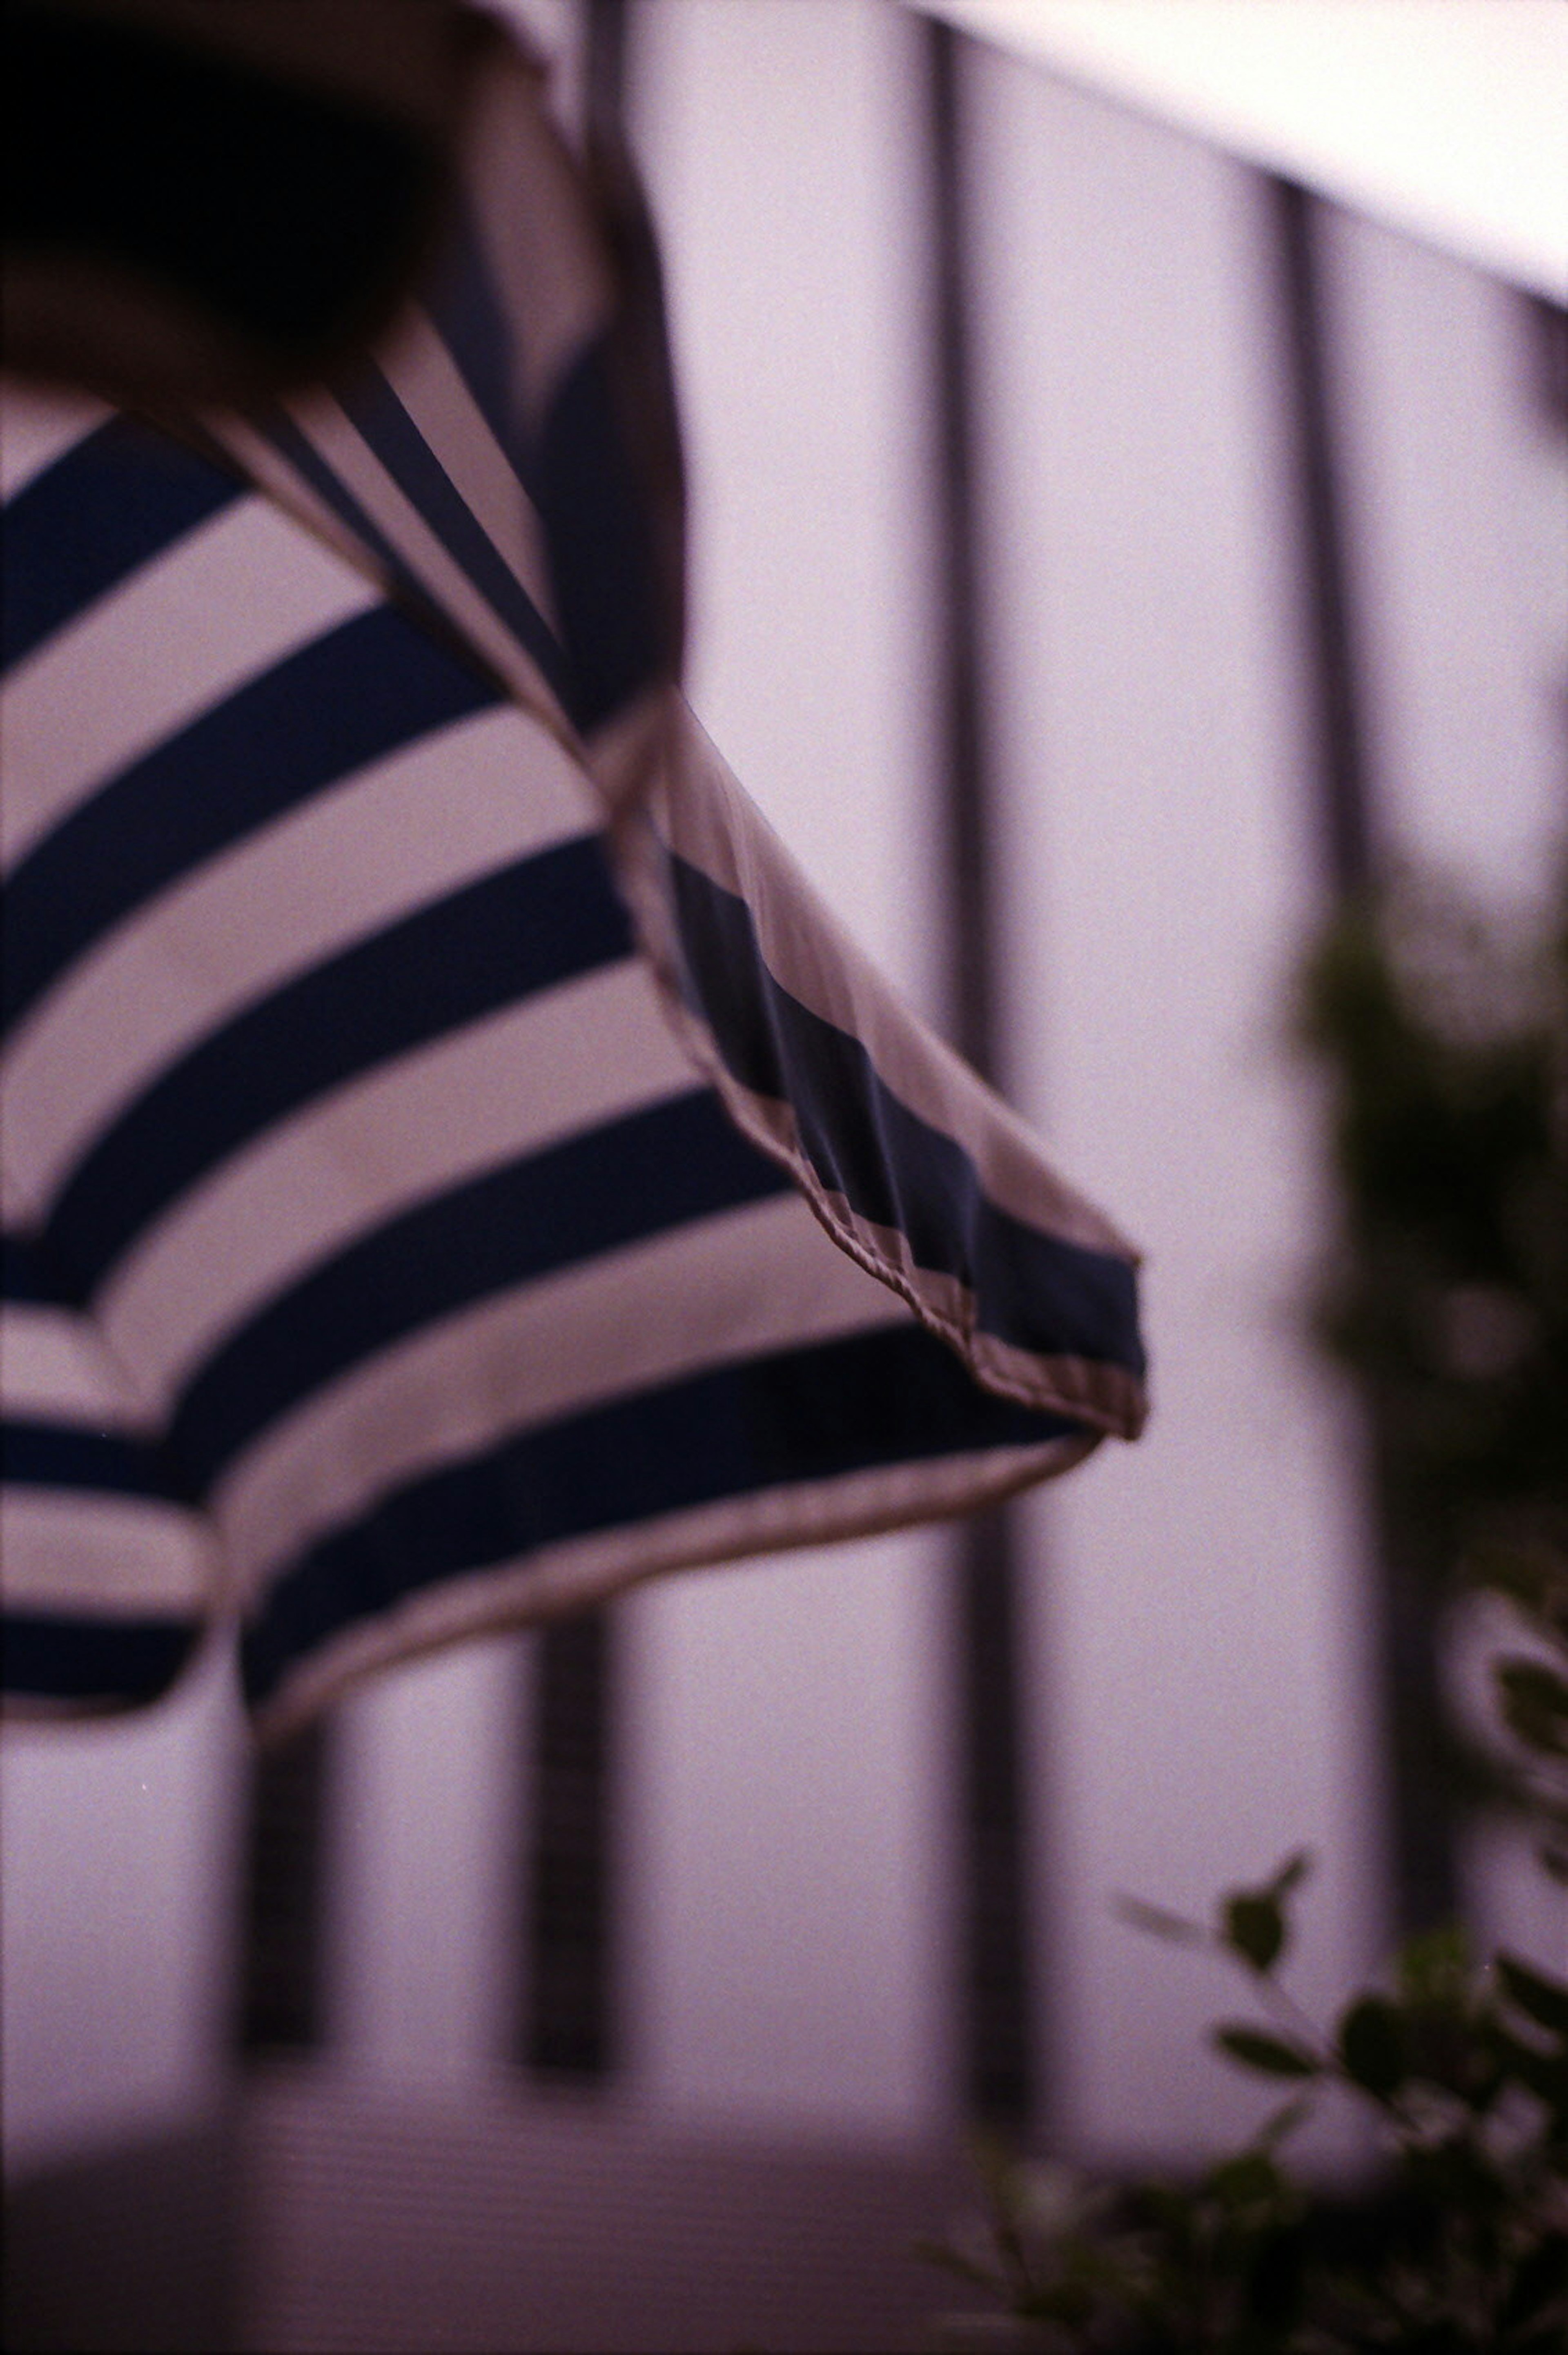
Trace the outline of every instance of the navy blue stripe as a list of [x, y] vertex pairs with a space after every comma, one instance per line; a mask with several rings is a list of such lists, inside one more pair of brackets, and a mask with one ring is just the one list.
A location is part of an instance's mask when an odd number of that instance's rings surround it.
[[5, 1690], [32, 1699], [125, 1705], [152, 1702], [166, 1690], [189, 1659], [202, 1630], [197, 1623], [174, 1618], [94, 1621], [7, 1612], [0, 1625]]
[[206, 1487], [255, 1433], [313, 1391], [413, 1330], [487, 1296], [683, 1223], [786, 1189], [786, 1177], [738, 1135], [706, 1089], [637, 1113], [477, 1178], [384, 1224], [272, 1302], [200, 1369], [178, 1405], [170, 1428], [170, 1447], [198, 1488]]
[[556, 610], [571, 661], [573, 722], [586, 733], [613, 715], [672, 660], [674, 623], [665, 611], [647, 492], [631, 460], [617, 408], [605, 339], [586, 348], [567, 375], [549, 407], [528, 472], [529, 487], [544, 529]]
[[308, 1101], [384, 1061], [547, 987], [629, 954], [629, 923], [608, 879], [599, 837], [578, 838], [480, 879], [316, 967], [216, 1031], [169, 1068], [87, 1154], [57, 1199], [44, 1238], [79, 1300], [85, 1300], [143, 1228], [216, 1163]]
[[497, 692], [391, 608], [379, 607], [335, 629], [245, 687], [106, 785], [35, 847], [8, 885], [3, 955], [5, 1022], [12, 1025], [99, 937], [187, 871], [358, 769], [496, 702]]
[[111, 1494], [184, 1502], [188, 1500], [172, 1473], [163, 1450], [154, 1444], [63, 1423], [45, 1423], [17, 1417], [0, 1422], [0, 1478], [25, 1486], [107, 1492]]
[[345, 410], [373, 452], [476, 590], [538, 666], [574, 720], [572, 681], [560, 644], [420, 432], [383, 374], [368, 365], [344, 397]]
[[9, 668], [123, 580], [245, 493], [241, 483], [185, 449], [118, 417], [84, 437], [5, 506], [1, 541], [0, 668]]
[[0, 1299], [9, 1304], [57, 1307], [65, 1305], [51, 1267], [36, 1241], [12, 1232], [0, 1232]]
[[1138, 1334], [1136, 1272], [1123, 1260], [1042, 1233], [986, 1199], [972, 1163], [956, 1142], [926, 1124], [888, 1090], [860, 1042], [805, 1007], [775, 980], [763, 961], [752, 917], [743, 901], [674, 856], [669, 866], [694, 996], [729, 1070], [755, 1093], [792, 1104], [805, 1151], [824, 1186], [843, 1196], [861, 1217], [905, 1235], [918, 1267], [956, 1279], [975, 1298], [979, 1329], [1022, 1349], [1045, 1356], [1069, 1355], [1117, 1365], [1141, 1378], [1146, 1362]]
[[388, 1610], [411, 1593], [564, 1540], [751, 1492], [984, 1448], [1040, 1444], [1076, 1427], [983, 1393], [944, 1345], [910, 1320], [866, 1334], [709, 1372], [520, 1434], [495, 1449], [403, 1487], [352, 1528], [324, 1540], [275, 1586], [242, 1647], [245, 1689], [252, 1700], [264, 1701], [295, 1662], [347, 1627]]

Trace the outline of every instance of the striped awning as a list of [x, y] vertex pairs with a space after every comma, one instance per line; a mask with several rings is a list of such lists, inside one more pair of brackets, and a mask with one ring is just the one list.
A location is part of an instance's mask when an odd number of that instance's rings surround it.
[[208, 1627], [239, 1625], [245, 1691], [263, 1725], [294, 1722], [351, 1675], [422, 1646], [584, 1604], [651, 1572], [962, 1511], [1066, 1467], [1144, 1413], [1133, 1253], [1108, 1223], [1053, 1175], [1016, 1118], [904, 1008], [819, 906], [678, 695], [678, 483], [652, 269], [636, 236], [613, 234], [552, 124], [531, 61], [496, 51], [464, 133], [461, 193], [443, 241], [374, 358], [243, 411], [159, 399], [157, 429], [81, 392], [9, 387], [5, 412], [4, 1561], [6, 1692], [35, 1710], [126, 1706], [163, 1692]]

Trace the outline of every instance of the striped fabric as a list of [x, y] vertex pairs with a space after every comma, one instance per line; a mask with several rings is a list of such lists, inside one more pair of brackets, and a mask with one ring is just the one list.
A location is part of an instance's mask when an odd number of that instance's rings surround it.
[[297, 1722], [350, 1675], [418, 1647], [586, 1602], [649, 1572], [964, 1509], [1074, 1463], [1105, 1433], [1134, 1435], [1143, 1411], [1132, 1253], [1103, 1219], [1057, 1181], [1012, 1116], [903, 1009], [817, 905], [678, 698], [675, 491], [647, 293], [613, 273], [526, 60], [499, 69], [471, 139], [464, 212], [420, 301], [352, 384], [261, 415], [190, 418], [161, 435], [79, 397], [11, 390], [5, 410], [4, 1123], [6, 1690], [35, 1710], [125, 1706], [165, 1690], [208, 1625], [239, 1623], [245, 1689], [263, 1728]]

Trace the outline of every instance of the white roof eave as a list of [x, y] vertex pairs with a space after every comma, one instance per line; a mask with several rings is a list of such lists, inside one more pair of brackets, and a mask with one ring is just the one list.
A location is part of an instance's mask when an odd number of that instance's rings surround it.
[[930, 14], [1140, 109], [1558, 303], [1568, 303], [1568, 0], [912, 0]]

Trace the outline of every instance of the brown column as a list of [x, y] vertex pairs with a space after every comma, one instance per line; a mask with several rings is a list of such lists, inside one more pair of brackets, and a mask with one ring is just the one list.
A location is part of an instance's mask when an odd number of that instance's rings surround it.
[[[989, 1080], [1001, 1077], [1003, 1018], [996, 967], [993, 904], [994, 826], [982, 698], [972, 376], [965, 282], [963, 89], [964, 39], [949, 25], [924, 20], [933, 288], [939, 668], [943, 812], [949, 900], [949, 982], [954, 1044]], [[1016, 1519], [1005, 1508], [970, 1517], [956, 1530], [955, 1589], [961, 1682], [961, 1943], [965, 2095], [976, 2116], [1019, 2128], [1039, 2111], [1040, 2089], [1031, 2027], [1016, 1638], [1019, 1553]]]
[[[1261, 181], [1277, 292], [1280, 368], [1295, 511], [1302, 664], [1325, 911], [1364, 896], [1378, 877], [1376, 805], [1366, 735], [1364, 679], [1330, 370], [1331, 310], [1326, 298], [1322, 202], [1293, 181], [1264, 176]], [[1439, 1730], [1444, 1718], [1435, 1622], [1436, 1584], [1408, 1520], [1396, 1510], [1387, 1423], [1376, 1394], [1364, 1396], [1371, 1442], [1371, 1514], [1377, 1557], [1371, 1604], [1383, 1715], [1397, 1925], [1405, 1934], [1453, 1918], [1457, 1901], [1451, 1778]]]

